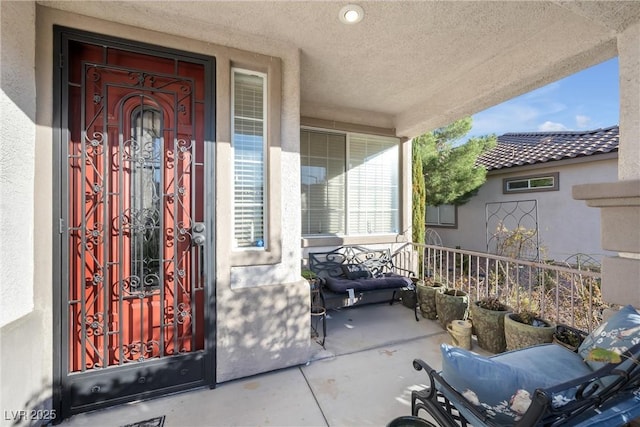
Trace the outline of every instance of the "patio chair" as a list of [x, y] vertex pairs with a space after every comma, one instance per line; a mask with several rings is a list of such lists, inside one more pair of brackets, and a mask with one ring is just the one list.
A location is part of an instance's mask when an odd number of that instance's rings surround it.
[[[640, 314], [631, 305], [622, 309], [588, 336], [575, 353], [557, 344], [544, 344], [487, 357], [444, 344], [442, 346], [442, 371], [437, 371], [420, 359], [415, 359], [413, 365], [416, 370], [428, 373], [429, 383], [425, 389], [412, 392], [412, 416], [418, 416], [423, 409], [441, 426], [503, 426], [622, 426], [640, 416]], [[593, 357], [593, 348], [603, 348], [622, 355], [619, 361], [608, 363]]]

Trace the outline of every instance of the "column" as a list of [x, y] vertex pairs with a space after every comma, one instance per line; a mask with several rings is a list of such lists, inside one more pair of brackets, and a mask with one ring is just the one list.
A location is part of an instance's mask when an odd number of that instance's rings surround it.
[[636, 23], [618, 34], [618, 46], [620, 82], [620, 139], [617, 182], [573, 186], [573, 199], [585, 200], [588, 206], [601, 209], [601, 239], [603, 249], [617, 252], [618, 256], [606, 257], [602, 262], [602, 288], [603, 298], [608, 302], [624, 305], [631, 304], [640, 308], [640, 112], [640, 23]]

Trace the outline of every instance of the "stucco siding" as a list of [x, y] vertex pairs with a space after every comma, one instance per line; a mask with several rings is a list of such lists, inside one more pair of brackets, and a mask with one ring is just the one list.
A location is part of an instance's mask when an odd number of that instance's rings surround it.
[[[457, 229], [434, 228], [442, 237], [443, 245], [450, 247], [459, 246], [464, 249], [479, 251], [487, 251], [486, 203], [509, 202], [527, 200], [536, 200], [540, 245], [542, 251], [541, 256], [547, 259], [562, 260], [576, 253], [586, 253], [600, 258], [609, 252], [602, 249], [600, 238], [600, 212], [585, 205], [583, 201], [572, 199], [571, 192], [573, 185], [595, 182], [614, 181], [617, 177], [617, 159], [612, 159], [582, 163], [550, 165], [527, 170], [510, 170], [505, 173], [493, 173], [488, 175], [487, 181], [467, 204], [458, 207], [458, 225]], [[503, 194], [503, 178], [548, 174], [559, 172], [559, 191], [534, 192], [515, 194]], [[490, 234], [496, 230], [489, 230]]]
[[[215, 44], [216, 40], [192, 40], [83, 17], [42, 7], [38, 9], [44, 25], [38, 26], [43, 44], [51, 46], [52, 25], [56, 24], [128, 39], [212, 56], [216, 57], [216, 202], [211, 206], [216, 206], [216, 277], [208, 286], [215, 286], [217, 305], [217, 382], [224, 381], [260, 372], [306, 362], [309, 356], [310, 341], [308, 337], [309, 321], [306, 311], [308, 296], [308, 283], [300, 280], [299, 271], [300, 248], [299, 241], [299, 191], [294, 191], [299, 180], [299, 163], [295, 159], [299, 142], [299, 52], [295, 47], [269, 43], [263, 40], [254, 44], [251, 53]], [[229, 74], [232, 66], [255, 67], [274, 73], [269, 78], [278, 84], [273, 95], [278, 98], [279, 116], [277, 142], [269, 154], [270, 185], [269, 196], [277, 201], [269, 212], [273, 246], [289, 256], [270, 259], [258, 267], [242, 266], [244, 257], [250, 259], [257, 254], [234, 252], [229, 234], [233, 227], [232, 212], [227, 207], [232, 205], [233, 191], [229, 166], [232, 162], [229, 112], [230, 100]], [[269, 345], [265, 346], [266, 333], [257, 333], [267, 324], [280, 321], [288, 324], [274, 328], [281, 332], [268, 339]], [[43, 87], [40, 102], [45, 104], [51, 101], [51, 87]], [[51, 72], [51, 62], [43, 60], [42, 68], [47, 75]], [[255, 331], [263, 340], [243, 339], [253, 336]], [[51, 211], [51, 206], [44, 202], [40, 210]], [[285, 180], [290, 191], [280, 192]], [[265, 356], [277, 348], [277, 357]], [[262, 56], [265, 60], [255, 59], [263, 52], [273, 56]], [[43, 117], [43, 123], [51, 123], [51, 117]], [[283, 314], [281, 306], [287, 306], [290, 312]], [[247, 312], [240, 323], [237, 316]], [[239, 44], [244, 45], [247, 40], [239, 38]]]
[[[1, 25], [0, 46], [0, 213], [0, 370], [2, 374], [0, 396], [0, 407], [5, 411], [17, 411], [35, 407], [50, 407], [51, 367], [50, 360], [51, 352], [50, 341], [44, 335], [50, 322], [47, 312], [38, 301], [39, 295], [34, 286], [34, 217], [36, 113], [35, 46], [36, 11], [35, 4], [30, 2], [0, 2]], [[1, 425], [8, 425], [14, 422], [4, 415]], [[50, 234], [51, 228], [49, 224], [45, 233]]]
[[[37, 6], [32, 2], [2, 2], [2, 147], [0, 151], [1, 240], [0, 251], [2, 347], [2, 384], [21, 384], [16, 388], [2, 387], [2, 407], [13, 410], [32, 409], [37, 405], [51, 406], [53, 367], [57, 356], [53, 354], [51, 322], [56, 291], [61, 284], [56, 279], [52, 237], [57, 231], [52, 213], [54, 209], [52, 178], [55, 170], [52, 142], [53, 128], [53, 25], [60, 25], [216, 57], [217, 108], [216, 125], [216, 200], [211, 201], [216, 208], [216, 227], [219, 231], [232, 229], [231, 204], [233, 193], [225, 167], [230, 163], [229, 72], [231, 66], [255, 65], [272, 71], [279, 118], [275, 127], [278, 143], [270, 149], [268, 166], [271, 179], [269, 196], [277, 202], [269, 212], [273, 244], [284, 256], [258, 267], [233, 267], [242, 256], [234, 253], [224, 232], [216, 233], [216, 277], [208, 284], [216, 289], [217, 311], [217, 382], [307, 362], [310, 351], [308, 305], [309, 285], [299, 277], [300, 259], [299, 145], [300, 95], [299, 50], [293, 46], [250, 37], [238, 37], [236, 45], [245, 47], [251, 39], [252, 53], [216, 43], [215, 34], [206, 40], [196, 40], [134, 28]], [[22, 372], [24, 352], [30, 353], [29, 373]], [[285, 184], [288, 191], [279, 191]]]
[[35, 5], [28, 2], [1, 2], [0, 6], [2, 17], [0, 58], [2, 119], [0, 125], [0, 221], [0, 259], [13, 262], [0, 262], [0, 327], [28, 313], [33, 309], [33, 237], [35, 129], [36, 100], [34, 63], [35, 51], [24, 47], [35, 45]]

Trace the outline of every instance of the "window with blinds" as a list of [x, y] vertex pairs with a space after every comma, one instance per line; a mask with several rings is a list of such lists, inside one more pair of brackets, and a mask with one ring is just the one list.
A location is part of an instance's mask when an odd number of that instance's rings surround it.
[[302, 214], [302, 234], [345, 234], [346, 230], [345, 205], [345, 189], [346, 139], [345, 135], [302, 130], [301, 135], [301, 192]]
[[380, 137], [376, 136], [344, 133], [334, 133], [301, 129], [301, 181], [302, 203], [302, 235], [329, 235], [397, 233], [399, 228], [399, 142], [397, 138]]
[[266, 202], [265, 173], [266, 127], [266, 75], [260, 73], [238, 69], [232, 69], [232, 85], [233, 89], [232, 104], [232, 142], [234, 157], [234, 232], [235, 246], [239, 248], [259, 248], [265, 246], [265, 206]]

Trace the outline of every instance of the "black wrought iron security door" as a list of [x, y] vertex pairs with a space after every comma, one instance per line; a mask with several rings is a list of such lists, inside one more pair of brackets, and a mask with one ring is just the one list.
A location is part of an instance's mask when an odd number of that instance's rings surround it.
[[206, 76], [211, 76], [209, 64], [169, 55], [155, 55], [122, 47], [69, 39], [62, 44], [66, 72], [62, 73], [62, 99], [66, 99], [68, 137], [61, 142], [61, 181], [63, 185], [60, 220], [62, 239], [62, 308], [61, 407], [64, 415], [139, 398], [214, 383], [212, 295], [206, 281], [207, 263], [213, 261], [206, 251], [209, 219], [205, 207], [206, 148], [205, 143], [205, 120], [212, 111]]

